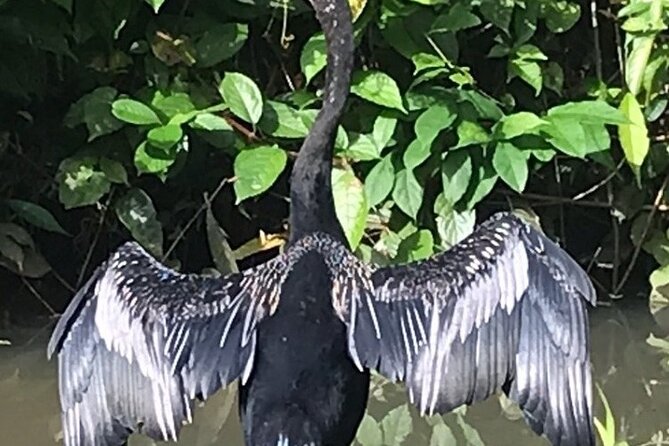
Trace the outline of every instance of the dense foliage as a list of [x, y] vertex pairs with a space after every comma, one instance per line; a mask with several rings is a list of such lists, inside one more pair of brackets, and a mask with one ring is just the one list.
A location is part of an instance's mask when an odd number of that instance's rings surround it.
[[[666, 192], [668, 179], [669, 0], [373, 0], [351, 3], [356, 14], [356, 68], [348, 108], [336, 140], [336, 167], [332, 178], [338, 215], [351, 245], [362, 257], [382, 263], [422, 259], [457, 242], [472, 229], [477, 215], [511, 207], [538, 211], [543, 226], [591, 269], [602, 297], [619, 297], [637, 271], [644, 284], [651, 270], [651, 308], [660, 312], [669, 302], [669, 239]], [[0, 157], [0, 245], [0, 262], [49, 307], [63, 305], [41, 296], [39, 283], [57, 280], [71, 289], [119, 240], [132, 236], [159, 258], [167, 259], [181, 240], [210, 241], [214, 265], [224, 270], [220, 256], [237, 259], [282, 245], [290, 165], [317, 112], [325, 62], [324, 41], [308, 5], [296, 0], [182, 0], [0, 0]], [[367, 423], [372, 445], [379, 437], [409, 435]], [[208, 266], [213, 262], [194, 253], [189, 268]], [[230, 235], [234, 251], [221, 248], [225, 237], [216, 219]], [[669, 342], [653, 337], [652, 342], [669, 352]]]

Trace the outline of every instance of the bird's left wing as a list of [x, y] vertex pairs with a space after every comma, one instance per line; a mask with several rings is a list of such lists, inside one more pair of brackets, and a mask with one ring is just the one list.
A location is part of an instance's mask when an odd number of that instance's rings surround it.
[[375, 368], [390, 379], [406, 381], [411, 401], [424, 413], [446, 412], [458, 406], [486, 398], [501, 388], [523, 409], [527, 421], [538, 434], [545, 433], [554, 445], [573, 446], [594, 444], [591, 414], [591, 391], [586, 302], [594, 303], [595, 294], [587, 275], [565, 252], [542, 234], [512, 215], [501, 213], [486, 221], [470, 236], [449, 250], [426, 261], [373, 270], [350, 256], [332, 271], [334, 284], [333, 303], [335, 311], [348, 327], [349, 354], [359, 367]]
[[177, 273], [157, 262], [136, 243], [125, 243], [99, 268], [76, 295], [57, 325], [48, 347], [49, 357], [57, 352], [59, 365], [59, 384], [66, 446], [122, 445], [131, 433], [139, 427], [143, 433], [160, 440], [175, 440], [182, 424], [191, 420], [191, 401], [195, 398], [205, 398], [239, 377], [246, 378], [251, 371], [255, 348], [255, 325], [265, 317], [272, 314], [278, 303], [280, 287], [290, 268], [290, 252], [252, 269], [220, 278]]

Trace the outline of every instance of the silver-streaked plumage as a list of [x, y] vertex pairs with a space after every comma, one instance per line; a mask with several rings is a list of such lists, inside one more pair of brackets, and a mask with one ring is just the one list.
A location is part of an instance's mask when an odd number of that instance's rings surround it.
[[512, 214], [499, 213], [482, 224], [473, 234], [448, 251], [422, 262], [381, 268], [367, 265], [352, 255], [344, 245], [325, 233], [312, 233], [300, 239], [282, 255], [255, 268], [219, 279], [176, 273], [157, 262], [135, 243], [125, 244], [102, 265], [76, 297], [54, 332], [48, 353], [59, 352], [60, 383], [66, 445], [116, 445], [141, 424], [143, 432], [158, 440], [176, 439], [181, 424], [191, 421], [191, 400], [205, 398], [233, 380], [250, 376], [256, 344], [256, 327], [280, 305], [280, 290], [294, 267], [307, 253], [318, 253], [327, 267], [332, 283], [332, 311], [347, 326], [349, 355], [359, 368], [373, 368], [392, 380], [406, 381], [411, 401], [424, 413], [444, 413], [460, 405], [482, 400], [501, 389], [520, 405], [532, 429], [547, 436], [554, 445], [586, 445], [593, 444], [586, 302], [595, 303], [594, 289], [583, 270], [558, 246]]

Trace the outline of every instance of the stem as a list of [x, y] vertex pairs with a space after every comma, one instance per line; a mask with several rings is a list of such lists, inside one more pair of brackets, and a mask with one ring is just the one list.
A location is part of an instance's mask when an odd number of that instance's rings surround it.
[[615, 293], [619, 293], [622, 288], [628, 280], [635, 266], [644, 242], [650, 230], [654, 218], [657, 212], [657, 210], [664, 196], [664, 192], [669, 184], [669, 174], [665, 178], [657, 193], [651, 210], [648, 216], [645, 226], [638, 244], [635, 248], [632, 258], [622, 278], [615, 289]]

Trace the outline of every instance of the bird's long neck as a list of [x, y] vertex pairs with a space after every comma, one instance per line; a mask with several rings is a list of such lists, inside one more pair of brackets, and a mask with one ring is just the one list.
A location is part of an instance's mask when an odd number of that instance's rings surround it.
[[310, 232], [323, 231], [343, 240], [343, 233], [336, 217], [331, 185], [332, 160], [334, 140], [339, 120], [343, 112], [349, 91], [354, 47], [351, 15], [347, 0], [311, 0], [324, 33], [327, 49], [327, 69], [322, 108], [315, 119], [314, 123], [301, 148], [293, 169], [291, 181], [291, 242]]

